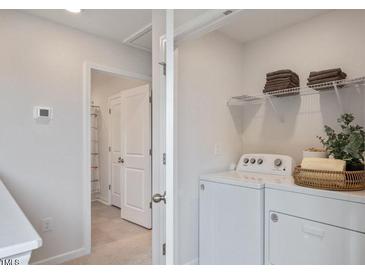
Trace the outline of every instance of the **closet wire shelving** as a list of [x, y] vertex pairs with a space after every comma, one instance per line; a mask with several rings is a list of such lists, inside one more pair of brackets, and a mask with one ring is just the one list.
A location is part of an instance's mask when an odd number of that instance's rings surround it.
[[[364, 91], [365, 83], [365, 76], [351, 79], [346, 79], [335, 81], [328, 82], [312, 85], [300, 87], [285, 89], [264, 93], [257, 95], [247, 95], [235, 96], [230, 98], [227, 103], [228, 106], [237, 106], [255, 104], [262, 104], [267, 101], [269, 102], [273, 109], [276, 114], [278, 114], [278, 111], [273, 101], [274, 98], [279, 99], [286, 96], [304, 96], [324, 93], [325, 92], [334, 92], [336, 96], [340, 109], [343, 114], [344, 110], [339, 90], [347, 87], [354, 86], [356, 90], [360, 95], [362, 86]], [[280, 120], [284, 120], [283, 119], [279, 114]]]
[[91, 172], [91, 186], [92, 194], [100, 193], [101, 188], [100, 184], [99, 167], [99, 151], [98, 130], [98, 117], [100, 112], [100, 108], [101, 107], [92, 105], [90, 113], [91, 117]]

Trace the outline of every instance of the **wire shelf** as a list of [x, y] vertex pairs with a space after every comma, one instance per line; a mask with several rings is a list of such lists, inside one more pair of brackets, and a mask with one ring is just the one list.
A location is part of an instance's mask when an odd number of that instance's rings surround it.
[[288, 96], [304, 96], [308, 95], [319, 94], [323, 92], [334, 91], [339, 99], [338, 89], [346, 87], [353, 86], [360, 92], [360, 85], [365, 86], [365, 77], [357, 77], [359, 78], [347, 79], [341, 80], [328, 82], [307, 86], [286, 89], [274, 91], [256, 95], [244, 95], [232, 97], [228, 100], [227, 104], [230, 106], [238, 105], [255, 104], [260, 104], [266, 101], [276, 97], [277, 98]]

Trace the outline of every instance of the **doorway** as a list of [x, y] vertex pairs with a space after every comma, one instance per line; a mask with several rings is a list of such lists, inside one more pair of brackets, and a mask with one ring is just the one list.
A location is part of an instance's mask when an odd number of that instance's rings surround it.
[[90, 212], [90, 223], [85, 225], [85, 233], [90, 232], [89, 238], [84, 241], [89, 244], [90, 254], [66, 263], [70, 264], [152, 264], [152, 232], [151, 221], [152, 211], [150, 207], [151, 195], [151, 102], [150, 77], [98, 66], [90, 65], [88, 69], [89, 73], [89, 101], [91, 106], [90, 117], [90, 138], [88, 138], [90, 147], [90, 155], [89, 170], [91, 165], [89, 193], [91, 200], [86, 211]]

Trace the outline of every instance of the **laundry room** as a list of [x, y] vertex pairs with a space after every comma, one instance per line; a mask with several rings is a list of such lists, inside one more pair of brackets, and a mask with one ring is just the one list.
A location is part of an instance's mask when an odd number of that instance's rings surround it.
[[147, 269], [153, 272], [171, 271], [170, 265], [204, 265], [191, 269], [223, 271], [210, 265], [235, 265], [241, 268], [248, 265], [295, 265], [307, 272], [301, 265], [365, 265], [365, 35], [365, 9], [336, 9], [334, 4], [322, 9], [314, 5], [301, 9], [288, 4], [257, 7], [244, 7], [257, 2], [242, 2], [240, 6], [217, 9], [210, 2], [199, 8], [162, 9], [166, 6], [149, 9], [149, 5], [127, 8], [101, 6], [94, 9], [58, 9], [0, 9], [1, 60], [0, 73], [1, 113], [0, 160], [0, 265], [32, 264], [37, 265], [66, 265], [70, 269], [78, 265], [121, 265], [113, 271], [125, 271], [124, 265], [168, 265]]
[[[343, 114], [353, 115], [352, 125], [364, 126], [365, 119], [364, 74], [365, 61], [362, 46], [365, 40], [361, 33], [365, 25], [365, 11], [345, 10], [242, 10], [237, 15], [233, 15], [213, 31], [187, 41], [177, 42], [177, 93], [178, 165], [178, 191], [179, 199], [178, 230], [179, 258], [181, 263], [190, 262], [197, 262], [200, 256], [200, 263], [245, 263], [231, 258], [226, 261], [212, 258], [224, 258], [215, 246], [216, 255], [210, 254], [211, 260], [201, 261], [202, 235], [212, 233], [212, 222], [209, 231], [199, 231], [199, 197], [204, 186], [199, 185], [199, 177], [205, 174], [235, 169], [241, 155], [271, 154], [288, 155], [292, 160], [292, 170], [302, 162], [303, 153], [322, 153], [325, 148], [318, 137], [326, 138], [325, 125], [339, 131], [341, 124], [336, 121]], [[293, 83], [279, 83], [274, 81], [277, 73], [281, 79], [290, 76]], [[275, 263], [310, 263], [319, 261], [289, 260]], [[220, 195], [210, 203], [225, 203]], [[265, 263], [263, 258], [250, 263]], [[266, 155], [273, 164], [276, 159]], [[208, 212], [220, 210], [215, 207]], [[226, 254], [230, 254], [227, 249], [222, 248]], [[341, 81], [349, 83], [341, 86]], [[261, 157], [253, 157], [256, 162]], [[221, 236], [217, 233], [215, 240]], [[331, 75], [320, 77], [326, 73]], [[212, 242], [214, 237], [207, 240]]]

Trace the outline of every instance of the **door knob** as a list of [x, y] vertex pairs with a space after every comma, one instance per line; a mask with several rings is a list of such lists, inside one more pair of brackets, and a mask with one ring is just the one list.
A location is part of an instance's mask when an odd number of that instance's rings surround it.
[[154, 194], [152, 197], [153, 202], [158, 203], [162, 201], [163, 201], [165, 205], [166, 203], [166, 190], [163, 195], [162, 195], [158, 193]]
[[278, 222], [278, 218], [279, 219], [277, 214], [276, 213], [272, 213], [271, 216], [272, 223], [273, 222]]
[[118, 157], [118, 163], [124, 163], [124, 159], [120, 157]]

